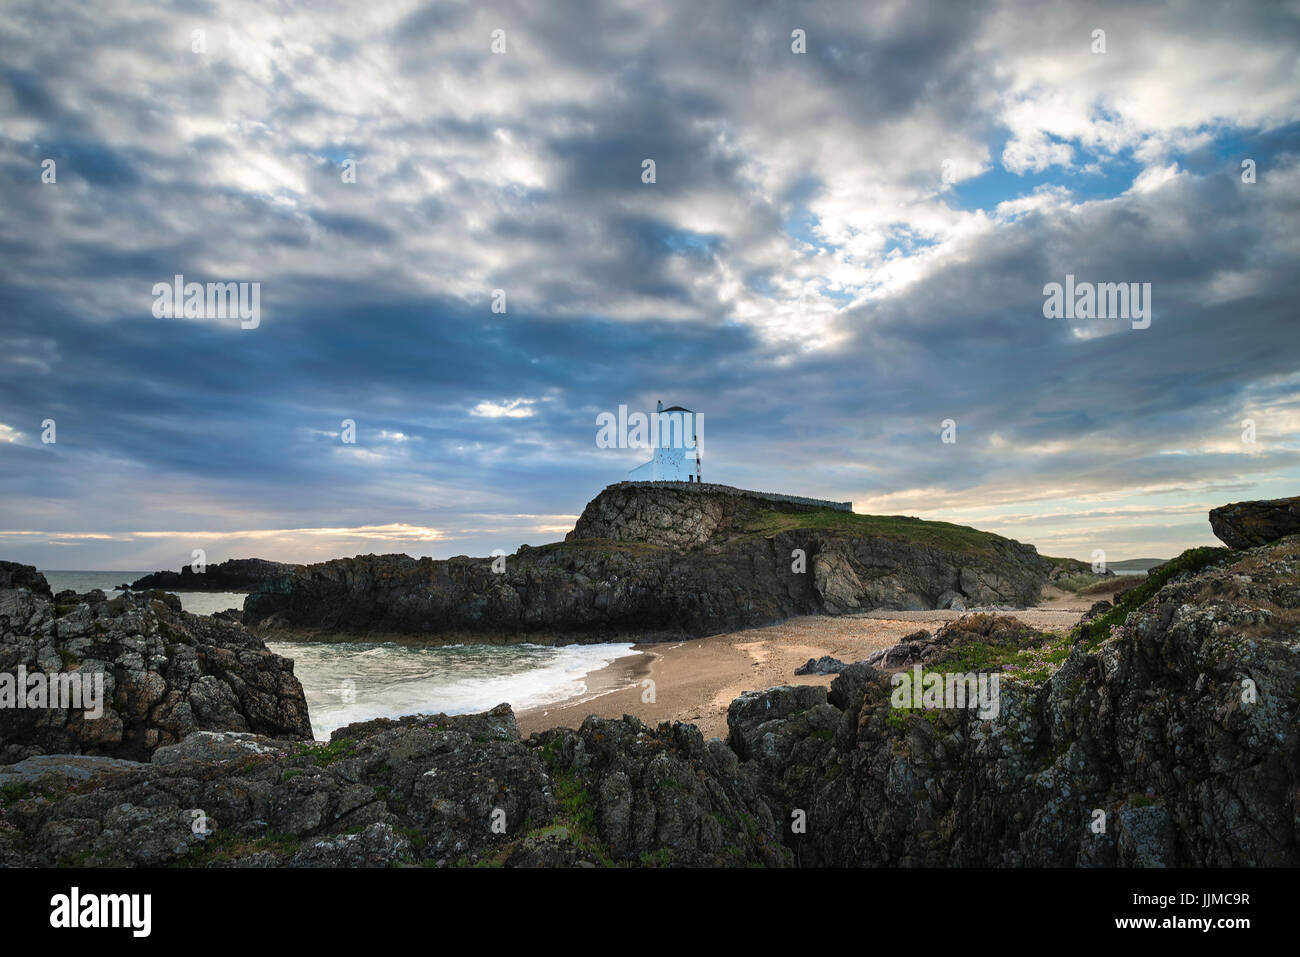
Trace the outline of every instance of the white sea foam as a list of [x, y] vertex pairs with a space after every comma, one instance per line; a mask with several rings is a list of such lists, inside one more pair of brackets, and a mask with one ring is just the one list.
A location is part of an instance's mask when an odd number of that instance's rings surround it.
[[303, 684], [315, 736], [324, 739], [336, 728], [357, 721], [419, 713], [459, 714], [485, 710], [506, 701], [517, 711], [552, 703], [587, 692], [587, 675], [632, 652], [628, 643], [551, 647], [528, 644], [501, 646], [473, 644], [425, 648], [394, 644], [293, 642], [268, 642], [269, 649], [295, 661], [295, 673]]

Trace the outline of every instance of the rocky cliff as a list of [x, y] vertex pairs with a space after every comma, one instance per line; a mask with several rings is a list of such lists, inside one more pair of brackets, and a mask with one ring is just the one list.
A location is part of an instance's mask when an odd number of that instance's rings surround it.
[[609, 487], [590, 503], [565, 542], [539, 548], [525, 548], [495, 564], [491, 558], [415, 559], [400, 555], [364, 556], [296, 567], [267, 581], [245, 601], [245, 622], [287, 635], [416, 634], [432, 640], [524, 640], [545, 643], [609, 641], [631, 636], [640, 640], [702, 635], [776, 621], [793, 615], [877, 608], [921, 609], [991, 604], [1024, 606], [1035, 602], [1051, 567], [1031, 546], [961, 526], [900, 517], [864, 516], [706, 486], [696, 490], [624, 483]]
[[184, 613], [176, 596], [159, 591], [125, 595], [109, 601], [102, 591], [55, 600], [43, 576], [30, 567], [0, 561], [0, 673], [31, 678], [34, 684], [52, 688], [46, 678], [75, 676], [92, 687], [96, 674], [103, 691], [103, 714], [91, 719], [83, 707], [52, 707], [49, 697], [37, 707], [18, 707], [6, 698], [0, 708], [0, 762], [9, 763], [41, 753], [90, 754], [140, 759], [201, 729], [231, 730], [310, 738], [306, 701], [290, 661], [269, 652], [263, 643], [239, 623]]

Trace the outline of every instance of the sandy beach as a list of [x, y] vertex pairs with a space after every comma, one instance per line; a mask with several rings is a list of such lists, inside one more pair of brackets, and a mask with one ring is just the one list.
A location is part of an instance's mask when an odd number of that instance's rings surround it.
[[[793, 670], [811, 658], [829, 655], [848, 662], [859, 660], [919, 629], [932, 630], [942, 623], [962, 616], [958, 611], [877, 611], [837, 616], [803, 616], [775, 625], [721, 634], [688, 641], [634, 645], [635, 653], [588, 675], [586, 692], [568, 700], [518, 713], [519, 726], [524, 735], [556, 726], [577, 727], [590, 713], [614, 719], [630, 713], [651, 724], [672, 719], [698, 724], [706, 738], [726, 735], [726, 711], [731, 701], [743, 692], [787, 684], [830, 684], [834, 676], [795, 676]], [[1080, 597], [1048, 587], [1038, 606], [1009, 613], [1035, 628], [1056, 631], [1070, 629], [1099, 596]], [[642, 700], [650, 696], [645, 681], [653, 681], [653, 700]]]

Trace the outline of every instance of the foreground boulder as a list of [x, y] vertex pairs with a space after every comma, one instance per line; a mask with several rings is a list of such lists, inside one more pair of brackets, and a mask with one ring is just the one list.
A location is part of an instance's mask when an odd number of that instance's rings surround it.
[[0, 711], [0, 762], [8, 764], [39, 754], [87, 754], [146, 760], [159, 747], [175, 744], [196, 730], [238, 731], [301, 738], [312, 737], [305, 698], [291, 661], [269, 652], [263, 643], [240, 624], [184, 613], [176, 596], [159, 591], [125, 595], [109, 601], [100, 590], [81, 596], [62, 594], [54, 601], [44, 577], [29, 566], [19, 573], [8, 562], [7, 581], [20, 587], [0, 588]]
[[1300, 533], [1300, 496], [1282, 499], [1250, 501], [1230, 504], [1213, 509], [1209, 513], [1212, 530], [1217, 537], [1231, 548], [1240, 550], [1267, 544], [1285, 536]]
[[883, 607], [915, 610], [980, 605], [1026, 606], [1036, 601], [1051, 567], [1031, 546], [965, 527], [895, 516], [870, 516], [715, 485], [625, 483], [608, 487], [589, 504], [565, 542], [517, 551], [497, 562], [490, 558], [415, 559], [404, 555], [368, 555], [298, 567], [264, 582], [245, 602], [245, 622], [283, 638], [415, 634], [432, 642], [523, 641], [550, 644], [694, 637], [770, 623], [801, 614], [840, 613]]
[[105, 767], [92, 778], [31, 777], [0, 792], [0, 863], [29, 865], [135, 865], [349, 867], [425, 864], [437, 866], [784, 865], [793, 860], [763, 800], [741, 771], [736, 755], [719, 741], [705, 743], [695, 726], [588, 719], [579, 730], [556, 729], [521, 741], [510, 707], [502, 705], [482, 715], [425, 715], [361, 723], [337, 730], [327, 745], [213, 734], [154, 763]]

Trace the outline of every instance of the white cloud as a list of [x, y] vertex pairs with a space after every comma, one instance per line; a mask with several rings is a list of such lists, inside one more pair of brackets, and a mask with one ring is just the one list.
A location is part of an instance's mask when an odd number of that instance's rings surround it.
[[1136, 193], [1146, 193], [1156, 191], [1177, 178], [1179, 174], [1179, 167], [1176, 162], [1163, 166], [1152, 166], [1145, 169], [1134, 179], [1130, 191]]
[[534, 415], [534, 409], [530, 407], [537, 401], [533, 399], [517, 398], [500, 403], [487, 400], [479, 402], [475, 407], [470, 410], [471, 415], [489, 418], [526, 418]]

